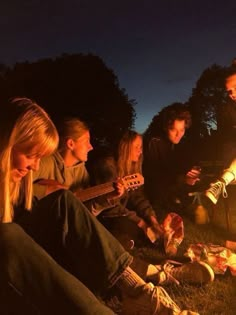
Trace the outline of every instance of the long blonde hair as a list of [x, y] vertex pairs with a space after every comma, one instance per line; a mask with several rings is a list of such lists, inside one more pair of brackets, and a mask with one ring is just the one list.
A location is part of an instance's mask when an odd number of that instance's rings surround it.
[[12, 163], [14, 152], [14, 148], [25, 154], [36, 152], [41, 156], [48, 155], [54, 152], [58, 145], [58, 134], [54, 124], [46, 112], [38, 105], [33, 101], [27, 98], [15, 98], [10, 100], [5, 104], [1, 104], [0, 123], [0, 183], [1, 187], [0, 194], [0, 222], [11, 222], [14, 215], [13, 207], [19, 202], [20, 194], [22, 191], [26, 209], [30, 210], [32, 205], [32, 172], [30, 169], [29, 173], [18, 182], [13, 182], [11, 177]]
[[142, 154], [141, 154], [139, 159], [137, 162], [133, 162], [131, 159], [132, 145], [134, 141], [135, 141], [137, 137], [141, 137], [142, 138], [141, 134], [137, 133], [137, 132], [132, 130], [128, 130], [123, 136], [119, 142], [118, 151], [117, 165], [118, 167], [118, 175], [119, 177], [123, 177], [134, 173], [142, 173]]

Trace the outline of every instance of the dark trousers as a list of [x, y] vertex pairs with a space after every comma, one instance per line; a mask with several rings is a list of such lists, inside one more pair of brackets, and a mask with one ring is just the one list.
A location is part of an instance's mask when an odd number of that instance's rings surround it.
[[[31, 213], [24, 211], [16, 217], [16, 223], [0, 224], [0, 283], [2, 296], [5, 290], [11, 289], [35, 310], [35, 314], [49, 315], [53, 313], [69, 315], [88, 314], [113, 314], [113, 312], [101, 303], [96, 296], [105, 294], [108, 288], [112, 287], [125, 269], [132, 261], [131, 257], [108, 231], [90, 213], [81, 202], [77, 200], [71, 192], [60, 190], [40, 200], [33, 208]], [[4, 302], [10, 303], [6, 298]]]

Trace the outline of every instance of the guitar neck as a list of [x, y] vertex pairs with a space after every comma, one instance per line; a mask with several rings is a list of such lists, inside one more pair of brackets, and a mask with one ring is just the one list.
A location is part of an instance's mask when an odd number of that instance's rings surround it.
[[87, 188], [83, 190], [79, 190], [75, 191], [75, 195], [83, 202], [87, 201], [89, 200], [103, 195], [115, 191], [114, 184], [113, 182], [109, 182], [102, 184]]

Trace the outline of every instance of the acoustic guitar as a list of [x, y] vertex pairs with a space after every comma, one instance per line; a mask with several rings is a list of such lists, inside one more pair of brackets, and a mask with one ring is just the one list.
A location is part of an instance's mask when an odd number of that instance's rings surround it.
[[[78, 189], [73, 191], [73, 192], [77, 198], [78, 198], [83, 202], [87, 201], [92, 199], [115, 191], [116, 190], [114, 181], [110, 182], [109, 182], [97, 185], [84, 189]], [[128, 175], [118, 180], [124, 185], [124, 186], [127, 191], [136, 189], [143, 185], [144, 183], [144, 179], [142, 175], [138, 173], [133, 173], [135, 174]], [[40, 179], [35, 182], [36, 183], [42, 185], [54, 185], [54, 186], [58, 185], [58, 190], [60, 187], [60, 185], [56, 180], [48, 179]], [[62, 184], [61, 184], [62, 187], [64, 185]]]

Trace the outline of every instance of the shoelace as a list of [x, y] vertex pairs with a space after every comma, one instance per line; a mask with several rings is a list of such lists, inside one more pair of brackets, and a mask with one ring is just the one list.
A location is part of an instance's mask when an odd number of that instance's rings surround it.
[[157, 303], [154, 313], [155, 315], [157, 311], [160, 311], [160, 305], [162, 304], [167, 308], [180, 312], [181, 311], [179, 307], [171, 298], [165, 290], [165, 289], [159, 286], [153, 286], [152, 291], [152, 299], [156, 298], [157, 299]]
[[226, 186], [223, 182], [222, 185], [222, 196], [225, 198], [229, 197], [228, 196], [228, 194], [226, 190]]
[[157, 288], [159, 287], [152, 285], [154, 284], [150, 282], [150, 284], [149, 282], [147, 286], [148, 288], [148, 292], [151, 293], [151, 301], [156, 300], [156, 302], [157, 302], [155, 307], [153, 311], [153, 314], [155, 314], [159, 311], [160, 307], [160, 301], [158, 292]]
[[222, 191], [222, 196], [225, 198], [229, 197], [228, 196], [226, 189], [226, 185], [221, 181], [218, 181], [212, 185], [211, 189], [213, 194], [216, 195], [217, 195], [218, 190], [221, 189]]
[[200, 314], [195, 312], [189, 311], [181, 311], [180, 307], [176, 304], [162, 286], [155, 286], [151, 283], [148, 283], [149, 290], [153, 291], [152, 292], [151, 298], [156, 300], [156, 306], [154, 310], [152, 310], [153, 314], [159, 314], [161, 311], [161, 305], [162, 303], [164, 307], [175, 312], [176, 315], [179, 314], [189, 314], [198, 315]]
[[172, 276], [171, 272], [173, 268], [175, 268], [173, 264], [172, 266], [172, 264], [168, 262], [164, 264], [162, 268], [163, 268], [163, 272], [164, 272], [167, 278], [167, 280], [171, 280], [172, 281], [178, 285], [180, 284], [178, 280], [174, 277]]

